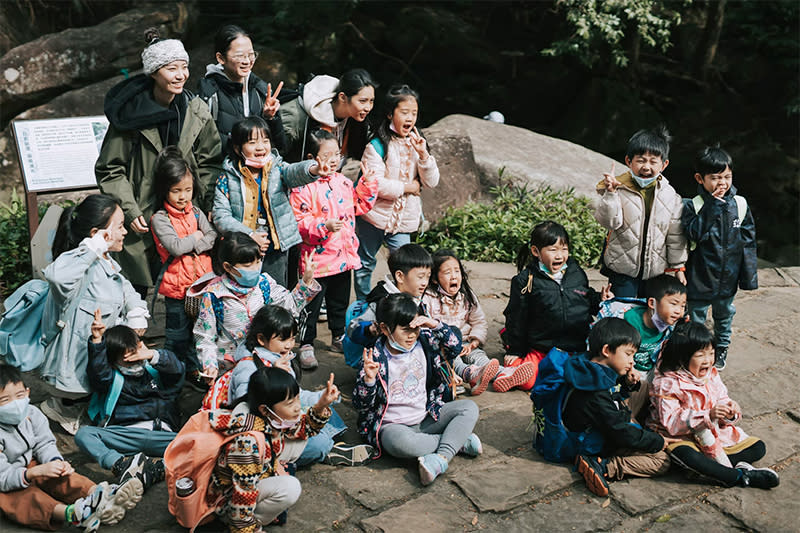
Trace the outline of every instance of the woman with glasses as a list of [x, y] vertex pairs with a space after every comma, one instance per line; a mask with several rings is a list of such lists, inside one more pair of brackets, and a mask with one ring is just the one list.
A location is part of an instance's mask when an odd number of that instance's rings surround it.
[[286, 144], [280, 116], [278, 112], [280, 105], [278, 98], [283, 82], [274, 87], [251, 72], [259, 53], [254, 50], [250, 36], [241, 28], [234, 25], [226, 25], [217, 32], [214, 43], [217, 64], [208, 64], [205, 77], [200, 81], [199, 95], [208, 102], [210, 111], [216, 123], [223, 145], [227, 143], [234, 124], [247, 117], [258, 116], [263, 118], [267, 121], [274, 148], [283, 153]]

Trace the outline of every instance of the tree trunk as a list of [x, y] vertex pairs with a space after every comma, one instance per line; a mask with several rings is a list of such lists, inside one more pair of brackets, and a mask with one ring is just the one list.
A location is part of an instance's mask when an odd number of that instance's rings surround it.
[[695, 74], [701, 81], [706, 82], [717, 50], [723, 25], [725, 7], [728, 0], [713, 0], [708, 3], [706, 10], [706, 22], [702, 37], [695, 54], [695, 66], [694, 70]]

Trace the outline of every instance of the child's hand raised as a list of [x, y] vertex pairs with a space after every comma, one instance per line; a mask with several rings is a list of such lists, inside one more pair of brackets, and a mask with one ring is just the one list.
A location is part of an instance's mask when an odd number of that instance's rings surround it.
[[155, 350], [150, 349], [146, 347], [142, 341], [140, 340], [138, 348], [136, 351], [128, 353], [123, 356], [123, 361], [128, 363], [133, 362], [151, 360], [155, 355]]
[[292, 373], [291, 364], [291, 360], [294, 359], [294, 352], [289, 352], [286, 354], [281, 356], [278, 360], [274, 362], [273, 366], [282, 369], [288, 373]]
[[409, 324], [409, 328], [421, 328], [434, 329], [440, 325], [440, 321], [427, 316], [421, 315], [417, 315]]
[[375, 178], [376, 173], [374, 169], [369, 167], [362, 161], [360, 165], [362, 175], [362, 179], [368, 182], [373, 181]]
[[610, 173], [603, 173], [604, 180], [604, 184], [607, 191], [611, 193], [615, 192], [616, 190], [621, 184], [615, 177], [615, 162], [612, 162], [612, 167]]
[[316, 164], [310, 168], [310, 172], [321, 177], [327, 177], [334, 173], [338, 169], [339, 158], [329, 159], [323, 158], [319, 155], [315, 158]]
[[335, 374], [331, 373], [329, 379], [326, 384], [326, 388], [322, 395], [317, 403], [317, 407], [321, 410], [327, 407], [339, 398], [339, 391], [338, 387], [334, 383], [334, 375]]
[[280, 107], [280, 101], [278, 100], [278, 96], [283, 86], [283, 80], [278, 85], [274, 93], [272, 93], [271, 84], [268, 83], [265, 101], [262, 111], [262, 113], [265, 117], [272, 118], [276, 115]]
[[371, 350], [365, 350], [363, 357], [363, 368], [366, 380], [369, 383], [373, 383], [376, 379], [380, 368], [380, 364], [373, 359]]
[[609, 283], [601, 288], [601, 300], [603, 301], [611, 299], [613, 299], [615, 296], [611, 290], [611, 284]]
[[91, 325], [91, 339], [94, 344], [100, 343], [102, 341], [104, 332], [106, 328], [102, 320], [102, 314], [99, 308], [94, 311], [94, 317], [93, 321]]
[[425, 139], [419, 134], [418, 130], [415, 125], [412, 131], [409, 132], [409, 137], [411, 140], [412, 146], [419, 156], [421, 161], [426, 161], [429, 156], [427, 149], [427, 143]]
[[258, 245], [262, 253], [266, 252], [269, 247], [270, 240], [267, 233], [253, 231], [250, 236]]
[[306, 285], [310, 285], [313, 282], [314, 274], [319, 264], [315, 260], [315, 253], [316, 252], [312, 251], [305, 254], [304, 253], [303, 262], [304, 267], [302, 280]]

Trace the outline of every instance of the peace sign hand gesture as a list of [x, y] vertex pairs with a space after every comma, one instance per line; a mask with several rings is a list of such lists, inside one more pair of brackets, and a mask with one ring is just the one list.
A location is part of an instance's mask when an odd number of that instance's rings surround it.
[[303, 255], [303, 267], [304, 265], [302, 281], [307, 285], [311, 284], [313, 280], [315, 271], [319, 265], [315, 260], [315, 256], [316, 252], [313, 250]]
[[339, 398], [339, 389], [334, 383], [334, 375], [332, 372], [326, 384], [326, 389], [320, 397], [316, 405], [315, 410], [322, 411]]
[[362, 179], [367, 182], [372, 182], [375, 178], [376, 173], [374, 169], [368, 166], [361, 160], [360, 166], [362, 175]]
[[415, 126], [409, 134], [412, 144], [412, 146], [419, 156], [420, 160], [424, 162], [428, 159], [429, 155], [427, 149], [427, 143], [425, 139], [420, 135], [418, 130]]
[[622, 184], [615, 178], [615, 162], [612, 162], [612, 167], [610, 173], [603, 173], [605, 187], [608, 192], [612, 193]]
[[91, 325], [91, 339], [94, 344], [100, 343], [102, 341], [103, 337], [106, 327], [102, 320], [102, 314], [99, 308], [94, 311], [94, 319]]
[[268, 83], [266, 96], [262, 112], [265, 117], [272, 119], [278, 111], [280, 107], [280, 101], [278, 100], [278, 96], [283, 86], [283, 80], [278, 85], [274, 93], [272, 93], [271, 84]]
[[365, 376], [365, 381], [371, 384], [376, 380], [380, 367], [380, 363], [374, 361], [371, 350], [366, 350], [363, 356], [363, 368]]

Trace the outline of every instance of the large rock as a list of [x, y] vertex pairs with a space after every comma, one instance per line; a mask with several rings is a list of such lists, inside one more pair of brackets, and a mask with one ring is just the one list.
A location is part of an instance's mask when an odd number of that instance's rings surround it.
[[[518, 127], [496, 123], [465, 115], [456, 114], [445, 117], [424, 131], [432, 139], [446, 135], [465, 135], [470, 139], [472, 151], [485, 188], [498, 183], [498, 169], [505, 167], [504, 177], [510, 177], [516, 184], [547, 185], [559, 189], [573, 188], [577, 193], [593, 198], [595, 194], [595, 185], [602, 177], [602, 173], [610, 170], [615, 160], [567, 141], [546, 136]], [[617, 171], [622, 169], [622, 163], [616, 163]]]
[[141, 52], [144, 46], [143, 31], [150, 26], [158, 27], [163, 36], [182, 35], [188, 26], [189, 12], [184, 3], [162, 3], [158, 8], [150, 7], [130, 10], [113, 17], [96, 26], [71, 29], [45, 36], [12, 49], [0, 59], [0, 73], [3, 77], [0, 86], [0, 120], [3, 124], [18, 113], [34, 105], [40, 104], [65, 91], [107, 78], [124, 69], [141, 68]]

